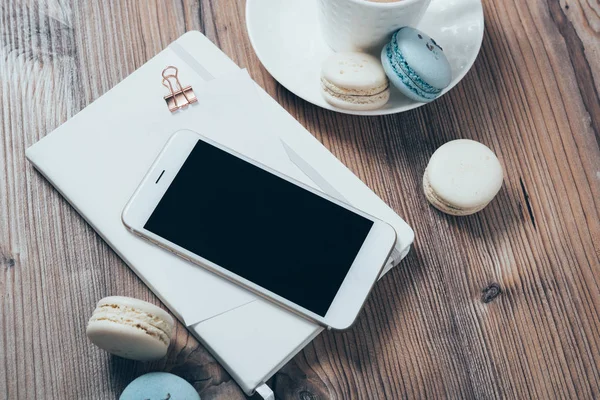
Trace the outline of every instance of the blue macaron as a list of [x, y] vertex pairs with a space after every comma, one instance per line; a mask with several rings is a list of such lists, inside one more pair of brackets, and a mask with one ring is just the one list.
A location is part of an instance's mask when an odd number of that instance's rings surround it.
[[404, 27], [393, 34], [390, 42], [383, 47], [381, 54], [381, 59], [384, 70], [390, 81], [395, 87], [408, 97], [419, 102], [430, 102], [439, 97], [444, 89], [450, 85], [452, 78], [452, 73], [450, 65], [441, 47], [431, 37], [416, 29], [409, 27]]
[[140, 376], [129, 384], [120, 396], [119, 400], [138, 400], [142, 399], [155, 400], [200, 400], [200, 397], [194, 387], [185, 380], [173, 374], [162, 372], [154, 372]]

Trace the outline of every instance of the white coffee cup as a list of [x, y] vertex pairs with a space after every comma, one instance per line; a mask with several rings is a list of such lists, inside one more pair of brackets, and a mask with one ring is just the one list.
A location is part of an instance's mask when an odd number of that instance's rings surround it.
[[369, 51], [378, 52], [389, 39], [392, 33], [402, 27], [407, 26], [415, 27], [423, 16], [431, 0], [400, 0], [392, 2], [379, 2], [364, 0], [318, 0], [319, 6], [319, 17], [322, 34], [326, 42], [336, 52], [349, 51]]

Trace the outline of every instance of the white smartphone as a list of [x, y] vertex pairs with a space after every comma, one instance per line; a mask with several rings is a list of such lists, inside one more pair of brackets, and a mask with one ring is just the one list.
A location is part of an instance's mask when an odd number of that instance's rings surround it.
[[333, 329], [346, 329], [353, 323], [387, 260], [396, 240], [396, 233], [390, 225], [189, 130], [180, 130], [172, 136], [123, 211], [122, 220], [129, 229], [140, 236], [315, 322]]

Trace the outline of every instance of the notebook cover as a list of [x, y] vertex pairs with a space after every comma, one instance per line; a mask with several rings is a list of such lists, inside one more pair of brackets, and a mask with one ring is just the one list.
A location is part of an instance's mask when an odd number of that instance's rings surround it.
[[[115, 119], [115, 103], [123, 100], [132, 89], [137, 96], [162, 96], [165, 88], [140, 89], [139, 82], [155, 80], [166, 65], [177, 63], [188, 82], [199, 87], [213, 76], [223, 80], [240, 70], [231, 60], [199, 32], [188, 32], [110, 91], [28, 150], [27, 157], [128, 264], [165, 304], [218, 359], [247, 394], [251, 394], [257, 386], [264, 382], [320, 332], [323, 328], [287, 312], [225, 281], [213, 281], [214, 277], [186, 262], [142, 241], [133, 242], [117, 217], [162, 145], [160, 140], [155, 140], [146, 132], [130, 129], [119, 132], [119, 137], [127, 143], [135, 141], [140, 150], [140, 160], [132, 159], [129, 164], [144, 166], [115, 186], [114, 180], [120, 175], [110, 168], [115, 158], [115, 143], [98, 139], [98, 133], [88, 142], [83, 134], [97, 118]], [[306, 173], [306, 165], [311, 166], [328, 185], [352, 204], [391, 223], [399, 233], [394, 262], [388, 264], [388, 269], [406, 254], [414, 237], [410, 227], [269, 96], [259, 88], [257, 96], [262, 99], [263, 109], [279, 137], [254, 137], [250, 139], [263, 141], [264, 154], [252, 155], [272, 167], [323, 190], [328, 191]], [[179, 290], [183, 282], [165, 282], [164, 264], [156, 263], [156, 257], [170, 265], [169, 277], [176, 270], [188, 275], [194, 267], [194, 293], [210, 285], [218, 285], [220, 294], [211, 293], [211, 298], [199, 298], [190, 291], [187, 303], [172, 297], [173, 290]], [[188, 116], [187, 120], [174, 122], [168, 118], [160, 119], [168, 136], [179, 127], [201, 131], [202, 121]], [[74, 176], [87, 171], [96, 175], [95, 187], [81, 188], [81, 179]], [[138, 118], [154, 114], [130, 101], [127, 116], [139, 114]], [[281, 141], [290, 147], [298, 160], [292, 162]], [[89, 189], [103, 194], [101, 199], [90, 196]], [[78, 157], [73, 158], [73, 145], [77, 147]], [[234, 143], [240, 146], [239, 137]]]

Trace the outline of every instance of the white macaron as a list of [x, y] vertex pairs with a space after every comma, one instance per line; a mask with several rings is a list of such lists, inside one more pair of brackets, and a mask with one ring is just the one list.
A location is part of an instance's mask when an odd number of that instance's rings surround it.
[[380, 61], [376, 58], [368, 54], [353, 52], [335, 53], [326, 59], [322, 66], [321, 75], [321, 85], [322, 93], [326, 101], [336, 107], [351, 110], [371, 110], [383, 107], [389, 99], [390, 94], [389, 87], [389, 82]]
[[426, 198], [433, 206], [445, 213], [458, 216], [464, 216], [476, 213], [481, 210], [494, 198], [501, 188], [503, 180], [503, 169], [496, 155], [486, 146], [473, 140], [461, 139], [448, 142], [437, 149], [432, 156], [425, 171], [423, 179], [423, 186]]
[[100, 299], [88, 323], [86, 332], [88, 337], [95, 345], [108, 352], [124, 358], [143, 361], [156, 360], [165, 356], [169, 346], [174, 325], [174, 320], [167, 312], [152, 304], [141, 300], [118, 296], [113, 296]]

